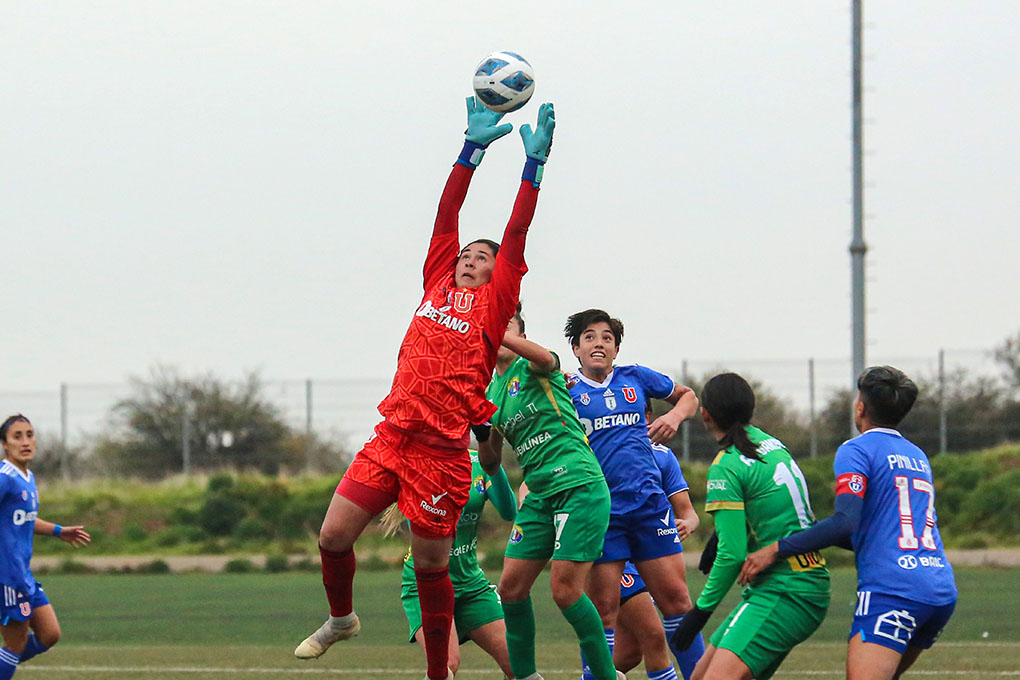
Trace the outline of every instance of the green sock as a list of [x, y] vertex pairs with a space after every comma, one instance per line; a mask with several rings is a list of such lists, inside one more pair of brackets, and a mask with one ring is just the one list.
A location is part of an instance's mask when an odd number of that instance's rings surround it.
[[534, 613], [530, 596], [521, 602], [502, 602], [506, 628], [506, 636], [511, 669], [517, 678], [524, 678], [537, 672], [535, 657], [535, 639], [536, 631]]
[[568, 607], [562, 610], [564, 616], [573, 628], [578, 638], [580, 647], [593, 674], [597, 680], [615, 680], [617, 676], [610, 651], [606, 639], [601, 619], [594, 605], [587, 595], [582, 594], [580, 598]]

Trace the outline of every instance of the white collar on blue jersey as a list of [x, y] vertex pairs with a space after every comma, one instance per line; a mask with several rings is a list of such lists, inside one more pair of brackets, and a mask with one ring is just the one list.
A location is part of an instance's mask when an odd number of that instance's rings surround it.
[[894, 429], [890, 428], [880, 427], [874, 427], [861, 434], [866, 434], [874, 432], [889, 434], [902, 438], [903, 435], [898, 431]]
[[4, 459], [2, 465], [0, 465], [0, 472], [5, 473], [9, 470], [15, 472], [27, 482], [31, 482], [32, 473], [30, 469], [27, 473], [23, 473], [20, 468], [12, 463], [8, 460]]
[[612, 381], [615, 371], [615, 365], [609, 372], [603, 382], [599, 383], [584, 375], [579, 367], [574, 374], [578, 379], [591, 387], [596, 388], [607, 387]]

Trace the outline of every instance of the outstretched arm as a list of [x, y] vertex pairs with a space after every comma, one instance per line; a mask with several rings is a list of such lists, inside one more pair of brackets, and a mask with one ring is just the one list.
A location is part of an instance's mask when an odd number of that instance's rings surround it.
[[530, 362], [530, 366], [533, 371], [541, 373], [550, 373], [559, 369], [559, 361], [555, 354], [540, 345], [520, 336], [504, 335], [502, 345]]
[[458, 253], [459, 211], [462, 207], [473, 172], [480, 162], [488, 145], [493, 141], [509, 133], [513, 129], [510, 124], [498, 125], [503, 115], [489, 110], [473, 97], [468, 97], [467, 102], [468, 126], [465, 137], [465, 144], [450, 174], [442, 195], [424, 268], [424, 285], [426, 290], [436, 283], [438, 277], [447, 275]]
[[545, 103], [540, 107], [536, 129], [532, 131], [530, 124], [524, 125], [520, 130], [527, 157], [520, 187], [511, 217], [505, 230], [499, 254], [507, 262], [519, 269], [524, 267], [524, 246], [528, 230], [534, 214], [539, 188], [550, 149], [555, 125], [555, 116], [553, 104]]
[[75, 547], [87, 545], [91, 539], [90, 535], [79, 525], [62, 527], [56, 524], [37, 518], [34, 525], [34, 534], [39, 535], [55, 536], [61, 540]]

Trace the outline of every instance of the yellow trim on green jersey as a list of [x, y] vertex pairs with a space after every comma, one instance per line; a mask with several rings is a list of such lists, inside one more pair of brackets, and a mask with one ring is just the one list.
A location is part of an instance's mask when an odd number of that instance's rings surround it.
[[744, 502], [730, 501], [714, 501], [716, 502], [706, 503], [706, 512], [714, 512], [720, 510], [743, 510], [745, 506]]

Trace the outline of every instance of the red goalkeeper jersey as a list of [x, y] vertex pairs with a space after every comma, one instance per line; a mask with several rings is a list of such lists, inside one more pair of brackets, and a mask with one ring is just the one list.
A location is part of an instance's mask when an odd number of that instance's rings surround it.
[[443, 193], [424, 269], [424, 295], [401, 345], [396, 371], [390, 393], [379, 405], [379, 411], [389, 423], [406, 431], [456, 441], [466, 437], [468, 425], [486, 422], [497, 409], [484, 396], [507, 325], [515, 312], [519, 297], [521, 279], [527, 270], [523, 254], [527, 231], [534, 213], [538, 191], [531, 182], [522, 181], [511, 218], [508, 222], [490, 281], [476, 288], [456, 288], [453, 272], [460, 252], [457, 217], [474, 170], [458, 164], [454, 167]]

